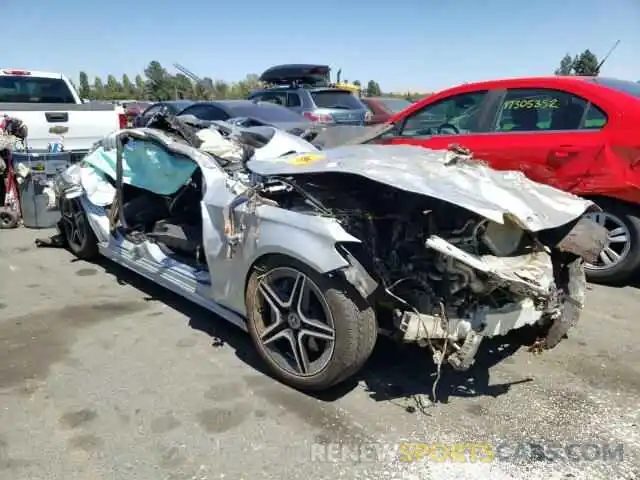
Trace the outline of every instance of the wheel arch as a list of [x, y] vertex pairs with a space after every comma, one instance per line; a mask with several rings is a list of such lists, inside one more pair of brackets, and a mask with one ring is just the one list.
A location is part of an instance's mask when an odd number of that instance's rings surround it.
[[348, 249], [349, 243], [336, 243], [334, 246], [335, 254], [340, 257], [342, 261], [336, 263], [332, 268], [327, 268], [327, 263], [310, 262], [309, 257], [305, 257], [291, 250], [274, 252], [276, 251], [267, 252], [257, 256], [251, 263], [245, 274], [243, 286], [243, 291], [246, 298], [248, 284], [251, 276], [260, 264], [274, 260], [278, 258], [289, 259], [299, 262], [316, 271], [321, 274], [329, 275], [334, 274], [339, 275], [357, 291], [363, 300], [367, 300], [378, 287], [378, 282], [371, 276], [366, 268]]

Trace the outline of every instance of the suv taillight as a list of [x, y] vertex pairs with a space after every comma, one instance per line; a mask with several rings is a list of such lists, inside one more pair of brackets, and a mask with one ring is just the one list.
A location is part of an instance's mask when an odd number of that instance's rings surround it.
[[306, 118], [315, 123], [334, 123], [334, 121], [331, 115], [325, 114], [315, 114], [311, 112], [304, 112], [303, 115]]
[[122, 129], [123, 129], [127, 128], [127, 115], [124, 113], [119, 113], [118, 116], [119, 128]]
[[367, 111], [365, 114], [364, 121], [365, 119], [365, 123], [370, 123], [373, 119], [373, 115], [371, 111]]

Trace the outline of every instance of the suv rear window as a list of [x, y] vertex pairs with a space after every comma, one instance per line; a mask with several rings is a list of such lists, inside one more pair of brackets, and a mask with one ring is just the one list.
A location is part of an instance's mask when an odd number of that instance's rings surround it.
[[319, 90], [317, 91], [312, 91], [311, 94], [313, 101], [318, 108], [356, 110], [365, 109], [364, 105], [358, 98], [348, 91], [342, 90]]
[[74, 96], [67, 85], [62, 79], [22, 76], [3, 75], [0, 78], [0, 103], [76, 103]]

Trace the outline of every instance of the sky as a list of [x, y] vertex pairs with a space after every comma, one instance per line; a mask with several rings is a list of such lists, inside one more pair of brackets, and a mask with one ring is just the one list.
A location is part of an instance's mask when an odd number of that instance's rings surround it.
[[201, 77], [233, 81], [281, 63], [314, 63], [330, 65], [334, 73], [341, 68], [343, 79], [365, 83], [371, 79], [376, 80], [384, 91], [432, 92], [462, 83], [497, 78], [552, 74], [564, 53], [576, 54], [588, 48], [601, 58], [618, 39], [621, 43], [602, 69], [601, 75], [640, 81], [640, 0], [539, 0], [528, 2], [513, 0], [397, 0], [392, 2], [329, 0], [311, 2], [282, 0], [272, 2], [143, 0], [30, 0], [12, 1], [4, 0], [0, 6], [4, 43], [0, 60], [0, 67], [62, 72], [76, 82], [80, 71], [85, 71], [90, 77], [129, 74], [131, 79], [155, 59], [175, 74], [172, 64], [177, 62]]

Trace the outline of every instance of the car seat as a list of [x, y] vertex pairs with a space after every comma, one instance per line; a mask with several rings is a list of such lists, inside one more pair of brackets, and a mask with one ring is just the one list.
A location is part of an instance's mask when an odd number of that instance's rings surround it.
[[577, 103], [569, 103], [569, 104], [553, 112], [550, 125], [550, 130], [575, 130], [580, 128], [580, 124], [585, 110], [584, 106]]
[[526, 131], [537, 130], [539, 129], [537, 125], [538, 121], [538, 111], [534, 109], [517, 109], [512, 111], [512, 120], [515, 126], [509, 131]]

